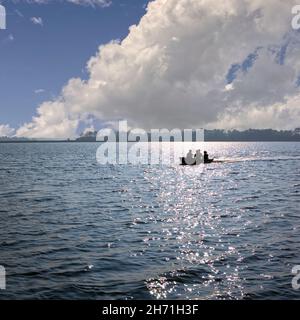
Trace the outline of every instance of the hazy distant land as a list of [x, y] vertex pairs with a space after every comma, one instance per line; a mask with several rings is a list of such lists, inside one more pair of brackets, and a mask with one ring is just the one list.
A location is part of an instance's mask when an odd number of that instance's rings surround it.
[[[212, 130], [204, 130], [204, 136], [205, 141], [210, 142], [216, 142], [220, 141], [229, 142], [235, 142], [275, 141], [285, 141], [283, 142], [293, 141], [300, 142], [300, 128], [296, 128], [295, 130], [281, 130], [279, 131], [271, 129], [251, 129], [243, 131], [235, 130], [222, 130], [218, 129]], [[65, 140], [49, 139], [33, 139], [14, 137], [0, 137], [0, 143], [36, 143], [65, 142], [96, 142], [97, 131], [90, 131], [84, 134], [81, 134], [79, 138], [73, 140], [69, 139]], [[195, 132], [193, 135], [193, 142], [196, 138]], [[118, 132], [117, 134], [117, 141], [118, 139]]]

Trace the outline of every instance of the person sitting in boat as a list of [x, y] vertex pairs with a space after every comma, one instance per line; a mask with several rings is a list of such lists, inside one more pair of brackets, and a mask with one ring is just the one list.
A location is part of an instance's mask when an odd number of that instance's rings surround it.
[[189, 151], [186, 156], [185, 159], [186, 164], [191, 165], [193, 165], [195, 162], [195, 158], [194, 158], [192, 150], [189, 150]]
[[208, 151], [204, 151], [204, 163], [208, 163], [210, 161], [209, 156], [207, 152]]
[[202, 163], [203, 163], [204, 159], [203, 158], [203, 154], [202, 156], [201, 150], [197, 150], [195, 156], [197, 166], [198, 165]]

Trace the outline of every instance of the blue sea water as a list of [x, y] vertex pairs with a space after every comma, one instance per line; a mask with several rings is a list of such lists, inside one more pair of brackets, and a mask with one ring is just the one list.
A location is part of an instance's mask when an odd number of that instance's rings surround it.
[[96, 160], [97, 143], [29, 143], [25, 144], [0, 144], [0, 264], [6, 268], [6, 290], [0, 291], [0, 299], [300, 299], [300, 291], [293, 290], [291, 269], [296, 265], [300, 265], [300, 214], [299, 210], [300, 182], [300, 143], [207, 143], [206, 148], [213, 156], [231, 161], [196, 167], [167, 166], [99, 165]]

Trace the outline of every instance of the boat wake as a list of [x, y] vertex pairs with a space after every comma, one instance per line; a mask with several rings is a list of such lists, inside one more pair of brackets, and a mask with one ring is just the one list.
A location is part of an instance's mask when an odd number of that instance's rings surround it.
[[252, 157], [234, 158], [223, 158], [215, 159], [213, 163], [229, 163], [248, 162], [266, 162], [285, 161], [300, 160], [300, 157], [298, 156], [296, 157], [260, 157], [262, 158]]

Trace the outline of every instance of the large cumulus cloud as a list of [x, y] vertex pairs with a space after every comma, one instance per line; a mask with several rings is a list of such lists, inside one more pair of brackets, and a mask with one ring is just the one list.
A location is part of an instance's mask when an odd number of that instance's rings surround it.
[[191, 128], [203, 126], [210, 127], [237, 128], [260, 127], [293, 127], [300, 119], [298, 101], [299, 67], [299, 52], [298, 33], [291, 29], [291, 11], [294, 1], [290, 0], [155, 0], [149, 4], [147, 12], [138, 25], [130, 28], [128, 36], [121, 42], [115, 41], [100, 47], [98, 53], [88, 61], [87, 67], [89, 74], [89, 80], [71, 79], [63, 89], [58, 100], [43, 103], [37, 110], [37, 114], [29, 124], [24, 124], [17, 132], [18, 136], [64, 138], [74, 136], [79, 123], [93, 116], [103, 121], [113, 121], [119, 119], [128, 119], [132, 125], [146, 128], [169, 127]]

